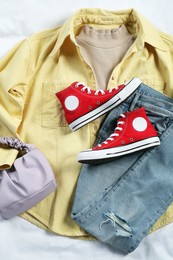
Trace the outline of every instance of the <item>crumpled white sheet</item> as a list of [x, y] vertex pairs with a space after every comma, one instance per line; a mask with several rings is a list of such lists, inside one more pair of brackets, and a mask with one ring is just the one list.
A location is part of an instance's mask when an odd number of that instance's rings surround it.
[[173, 260], [173, 223], [151, 234], [144, 239], [135, 251], [128, 255], [123, 255], [114, 250], [110, 247], [98, 241], [87, 241], [58, 236], [47, 232], [33, 225], [20, 217], [16, 217], [10, 220], [0, 219], [0, 260], [49, 260], [47, 259], [55, 260], [73, 260], [71, 259], [80, 260], [127, 260]]
[[[10, 220], [5, 220], [0, 217], [0, 260], [66, 260], [98, 260], [111, 260], [115, 259], [122, 260], [173, 260], [173, 223], [147, 236], [141, 243], [135, 251], [128, 255], [121, 255], [110, 247], [98, 241], [86, 241], [73, 239], [59, 236], [46, 232], [23, 219], [16, 217]], [[58, 26], [64, 22], [71, 15], [80, 8], [85, 7], [94, 7], [115, 10], [134, 8], [146, 17], [161, 30], [173, 35], [173, 15], [172, 17], [173, 4], [173, 0], [144, 0], [123, 0], [119, 1], [111, 0], [107, 1], [75, 0], [71, 1], [67, 0], [60, 1], [54, 0], [8, 0], [4, 1], [0, 0], [0, 58], [15, 44], [26, 37], [36, 32]]]

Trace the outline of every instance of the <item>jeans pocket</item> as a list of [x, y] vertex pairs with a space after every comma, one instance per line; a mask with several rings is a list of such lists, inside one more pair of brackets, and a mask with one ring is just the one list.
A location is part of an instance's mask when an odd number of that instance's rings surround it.
[[171, 119], [168, 112], [164, 109], [158, 107], [158, 106], [147, 104], [143, 104], [135, 106], [138, 107], [144, 106], [147, 115], [151, 123], [152, 123], [156, 130], [159, 136], [163, 135], [162, 134], [168, 127], [171, 123], [172, 120]]

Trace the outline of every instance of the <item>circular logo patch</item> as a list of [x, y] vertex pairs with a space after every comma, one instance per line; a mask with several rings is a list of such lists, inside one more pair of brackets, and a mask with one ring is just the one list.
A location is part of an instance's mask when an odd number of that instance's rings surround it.
[[147, 121], [142, 117], [138, 117], [134, 119], [132, 123], [133, 126], [135, 130], [141, 132], [145, 130], [146, 130], [147, 126]]
[[65, 99], [65, 103], [64, 103], [66, 108], [71, 111], [75, 110], [79, 105], [79, 101], [77, 97], [75, 96], [71, 96], [73, 95], [69, 96]]

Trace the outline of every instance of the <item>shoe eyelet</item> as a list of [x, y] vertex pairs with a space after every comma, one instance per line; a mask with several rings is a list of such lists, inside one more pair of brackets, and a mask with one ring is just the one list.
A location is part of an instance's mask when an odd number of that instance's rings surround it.
[[120, 142], [123, 144], [125, 144], [125, 141], [123, 140]]
[[92, 106], [88, 106], [88, 109], [92, 109]]
[[75, 87], [78, 88], [78, 85], [76, 83]]
[[96, 101], [96, 104], [99, 105], [100, 103], [100, 101]]
[[135, 139], [131, 138], [130, 137], [130, 141], [133, 141]]

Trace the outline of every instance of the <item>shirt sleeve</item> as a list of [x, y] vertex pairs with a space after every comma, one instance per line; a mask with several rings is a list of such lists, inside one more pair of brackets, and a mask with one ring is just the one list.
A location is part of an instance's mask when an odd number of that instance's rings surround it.
[[[30, 54], [30, 47], [27, 40], [24, 40], [12, 49], [0, 62], [0, 136], [9, 136], [16, 137], [20, 138], [19, 133], [20, 124], [22, 120], [25, 101], [26, 91], [29, 76]], [[8, 149], [0, 145], [0, 169], [9, 168], [14, 161], [18, 153], [18, 151], [14, 149]]]

